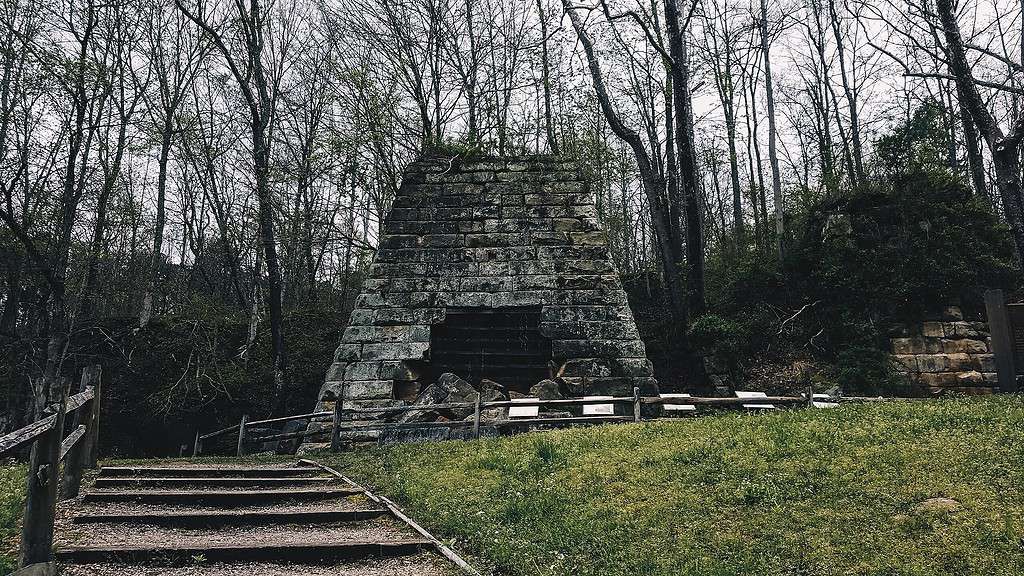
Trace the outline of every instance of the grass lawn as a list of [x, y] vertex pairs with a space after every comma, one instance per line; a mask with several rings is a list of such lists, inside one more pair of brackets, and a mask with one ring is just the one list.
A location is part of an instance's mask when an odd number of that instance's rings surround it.
[[529, 575], [1024, 575], [1024, 402], [1019, 396], [846, 406], [832, 410], [796, 410], [763, 415], [731, 414], [666, 423], [602, 426], [478, 441], [424, 444], [320, 457], [401, 502], [416, 519], [504, 574]]
[[15, 464], [8, 462], [0, 462], [0, 574], [7, 574], [17, 568], [17, 554], [20, 536], [20, 528], [19, 523], [23, 511], [25, 488], [25, 473], [27, 468], [23, 465]]

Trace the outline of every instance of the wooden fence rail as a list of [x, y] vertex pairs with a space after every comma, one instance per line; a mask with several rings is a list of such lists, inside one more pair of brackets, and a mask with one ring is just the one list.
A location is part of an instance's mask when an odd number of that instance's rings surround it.
[[[335, 410], [249, 421], [246, 416], [240, 423], [206, 434], [197, 433], [194, 455], [202, 453], [203, 441], [231, 434], [237, 434], [237, 453], [241, 455], [247, 442], [254, 443], [269, 442], [319, 436], [330, 433], [332, 450], [340, 448], [340, 435], [344, 432], [373, 431], [443, 428], [455, 429], [472, 427], [472, 437], [480, 437], [480, 412], [485, 409], [520, 407], [578, 407], [592, 405], [620, 405], [628, 415], [592, 415], [565, 417], [508, 418], [488, 422], [488, 426], [504, 429], [531, 427], [660, 420], [644, 414], [644, 406], [686, 406], [716, 408], [771, 405], [776, 406], [803, 406], [815, 401], [834, 403], [845, 402], [873, 402], [903, 400], [916, 400], [911, 398], [866, 397], [830, 397], [806, 393], [794, 396], [736, 397], [715, 397], [641, 396], [637, 388], [632, 396], [571, 398], [546, 400], [535, 398], [481, 402], [479, 397], [473, 402], [461, 402], [402, 406], [345, 408], [342, 401], [335, 402]], [[447, 410], [473, 410], [473, 420], [430, 422], [386, 422], [378, 418], [420, 412]], [[251, 427], [292, 421], [303, 420], [327, 424], [314, 429], [252, 437], [248, 436]], [[360, 417], [370, 417], [376, 419], [357, 419]]]
[[[53, 529], [58, 495], [67, 498], [77, 496], [84, 467], [95, 467], [100, 405], [101, 373], [100, 366], [89, 366], [83, 371], [79, 392], [68, 397], [68, 380], [63, 379], [43, 418], [20, 429], [0, 437], [0, 456], [32, 442], [26, 485], [26, 500], [23, 523], [19, 564], [24, 569], [34, 566], [50, 567], [53, 559]], [[72, 414], [71, 431], [65, 438], [64, 433], [67, 416]]]

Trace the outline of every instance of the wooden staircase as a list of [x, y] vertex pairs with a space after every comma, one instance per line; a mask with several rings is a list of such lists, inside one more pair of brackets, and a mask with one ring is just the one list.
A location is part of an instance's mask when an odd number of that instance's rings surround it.
[[290, 465], [249, 467], [198, 465], [103, 468], [90, 489], [64, 508], [58, 519], [55, 555], [63, 574], [109, 576], [125, 574], [235, 576], [348, 574], [362, 576], [429, 576], [460, 573], [438, 553], [439, 543], [382, 500], [333, 472], [306, 461]]

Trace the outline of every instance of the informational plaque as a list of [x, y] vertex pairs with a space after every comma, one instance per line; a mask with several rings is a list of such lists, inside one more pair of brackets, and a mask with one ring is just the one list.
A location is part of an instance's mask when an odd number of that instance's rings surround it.
[[[587, 416], [614, 415], [614, 408], [613, 404], [610, 403], [606, 404], [587, 404], [583, 405], [582, 415]], [[614, 397], [611, 396], [583, 396], [584, 400], [608, 400]]]
[[1017, 375], [1024, 375], [1024, 304], [1007, 304], [1006, 308], [1009, 320], [1011, 332], [1011, 342], [1013, 353], [1015, 370]]
[[666, 393], [659, 396], [663, 399], [666, 399], [672, 401], [663, 403], [663, 407], [664, 411], [673, 412], [695, 412], [697, 409], [696, 405], [692, 404], [674, 403], [680, 399], [690, 398], [691, 394], [681, 393]]
[[[739, 398], [766, 398], [767, 394], [763, 392], [751, 391], [735, 391], [736, 396]], [[774, 404], [742, 404], [743, 407], [747, 409], [766, 410], [775, 409]]]
[[[509, 418], [536, 418], [539, 414], [539, 406], [510, 406], [508, 414]], [[511, 402], [516, 403], [535, 402], [539, 398], [531, 397], [532, 398], [512, 399]]]

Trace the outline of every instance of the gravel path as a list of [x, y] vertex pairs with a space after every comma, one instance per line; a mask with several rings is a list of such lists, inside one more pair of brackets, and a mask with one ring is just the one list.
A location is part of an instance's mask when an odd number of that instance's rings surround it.
[[457, 574], [434, 555], [424, 553], [419, 555], [403, 558], [330, 565], [310, 565], [251, 563], [213, 564], [174, 568], [97, 564], [64, 567], [61, 574], [66, 576], [271, 576], [453, 576]]

